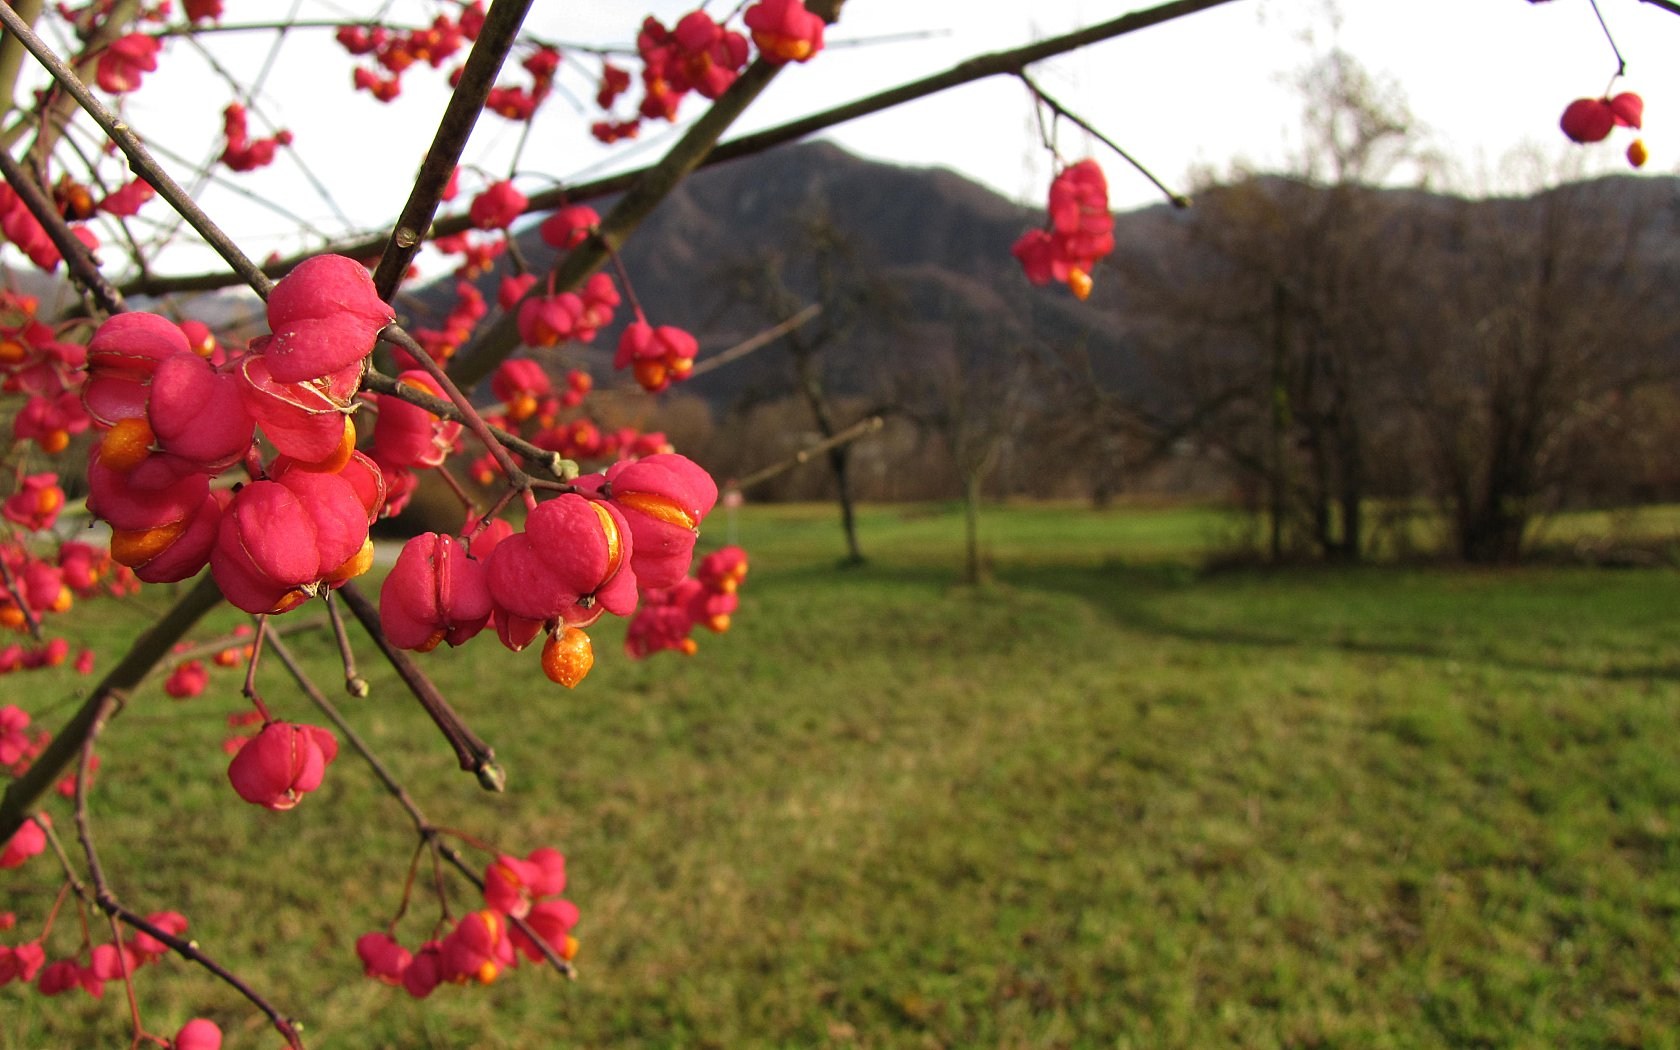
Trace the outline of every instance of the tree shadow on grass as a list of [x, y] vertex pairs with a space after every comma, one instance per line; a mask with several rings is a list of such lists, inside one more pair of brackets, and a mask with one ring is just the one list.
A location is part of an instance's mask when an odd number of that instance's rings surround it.
[[[1381, 587], [1385, 576], [1382, 568], [1364, 567], [1352, 570], [1318, 567], [1285, 570], [1267, 569], [1213, 575], [1174, 565], [1141, 565], [1113, 562], [1098, 567], [1058, 566], [1013, 567], [1000, 570], [999, 579], [1010, 587], [1074, 596], [1127, 630], [1195, 643], [1255, 649], [1297, 649], [1373, 656], [1473, 663], [1508, 670], [1583, 677], [1605, 681], [1680, 681], [1680, 665], [1650, 661], [1610, 666], [1583, 664], [1562, 658], [1567, 651], [1538, 645], [1525, 648], [1537, 656], [1551, 651], [1556, 659], [1526, 658], [1513, 654], [1511, 645], [1494, 649], [1456, 631], [1450, 622], [1431, 626], [1436, 641], [1345, 636], [1323, 631], [1322, 618], [1304, 617], [1296, 622], [1278, 618], [1247, 625], [1226, 624], [1204, 625], [1177, 618], [1165, 607], [1173, 596], [1193, 588], [1219, 588], [1223, 578], [1248, 584], [1272, 576], [1298, 591], [1313, 573], [1324, 573], [1327, 586], [1346, 587], [1349, 571]], [[1357, 623], [1362, 613], [1350, 613], [1348, 623]]]

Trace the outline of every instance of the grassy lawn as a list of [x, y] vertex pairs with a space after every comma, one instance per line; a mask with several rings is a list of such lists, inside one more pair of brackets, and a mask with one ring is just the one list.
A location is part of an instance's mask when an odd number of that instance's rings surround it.
[[[524, 968], [487, 988], [442, 988], [424, 1003], [360, 977], [351, 944], [395, 910], [414, 843], [403, 816], [350, 754], [296, 811], [272, 815], [245, 805], [226, 787], [223, 717], [240, 706], [236, 673], [188, 703], [146, 690], [109, 729], [96, 812], [103, 856], [119, 895], [141, 910], [180, 907], [199, 942], [303, 1020], [314, 1047], [593, 1047], [1680, 1046], [1680, 578], [1670, 569], [1195, 571], [1190, 554], [1231, 526], [1213, 511], [1009, 508], [984, 521], [998, 583], [979, 591], [956, 587], [962, 522], [954, 509], [868, 508], [861, 526], [869, 567], [846, 571], [830, 508], [752, 508], [732, 527], [755, 558], [735, 627], [690, 658], [623, 659], [620, 628], [596, 631], [597, 669], [573, 694], [543, 680], [534, 653], [506, 654], [490, 638], [424, 660], [469, 722], [495, 746], [511, 776], [504, 796], [481, 793], [392, 678], [366, 657], [374, 695], [343, 708], [435, 819], [520, 853], [549, 842], [565, 850], [581, 921], [578, 983]], [[43, 998], [12, 986], [0, 991], [0, 1047], [126, 1046], [124, 996]], [[233, 993], [180, 961], [165, 961], [137, 982], [146, 1017], [164, 1033], [195, 1012], [224, 1022], [232, 1050], [276, 1041]], [[85, 682], [49, 676], [0, 679], [0, 694], [56, 725]], [[23, 933], [36, 927], [57, 886], [41, 859], [0, 878]], [[317, 721], [274, 666], [263, 668], [263, 694], [288, 717]], [[331, 639], [317, 631], [293, 640], [325, 684], [336, 680]], [[139, 606], [102, 615], [89, 636], [125, 638], [149, 617]], [[403, 937], [420, 940], [438, 912], [418, 896]], [[54, 945], [74, 951], [76, 924], [67, 916]], [[732, 529], [720, 516], [705, 540], [720, 543]]]

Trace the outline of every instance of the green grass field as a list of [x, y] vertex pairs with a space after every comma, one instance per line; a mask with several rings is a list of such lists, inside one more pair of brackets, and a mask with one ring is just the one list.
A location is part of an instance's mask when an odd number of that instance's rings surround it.
[[[1680, 578], [1673, 570], [1373, 568], [1197, 572], [1193, 553], [1233, 527], [1213, 511], [1017, 508], [989, 513], [983, 526], [998, 582], [979, 591], [956, 586], [962, 525], [954, 509], [868, 509], [861, 534], [870, 567], [838, 571], [839, 537], [829, 508], [749, 508], [735, 527], [755, 559], [734, 629], [689, 658], [624, 659], [617, 628], [596, 631], [597, 669], [573, 694], [543, 680], [534, 653], [506, 654], [490, 638], [424, 660], [470, 723], [495, 745], [511, 776], [505, 796], [480, 792], [398, 686], [367, 657], [375, 693], [343, 708], [439, 823], [474, 831], [517, 853], [551, 842], [566, 851], [582, 943], [577, 983], [526, 967], [488, 988], [442, 988], [424, 1004], [360, 977], [352, 942], [387, 919], [399, 898], [413, 841], [403, 816], [350, 754], [296, 811], [272, 815], [243, 804], [225, 784], [222, 718], [240, 705], [236, 673], [188, 703], [146, 690], [110, 728], [95, 812], [116, 891], [139, 910], [180, 907], [199, 941], [300, 1018], [313, 1047], [1521, 1047], [1680, 1046]], [[0, 1046], [24, 1048], [128, 1045], [124, 996], [43, 998], [14, 986], [0, 990]], [[144, 1014], [160, 1033], [201, 1012], [226, 1025], [231, 1049], [278, 1044], [233, 992], [175, 959], [140, 975]], [[37, 924], [57, 885], [44, 858], [0, 878], [23, 933]], [[0, 689], [53, 726], [72, 708], [79, 679], [10, 677]], [[285, 716], [317, 721], [274, 666], [263, 668], [263, 693]], [[101, 617], [97, 637], [124, 638], [149, 618], [139, 606]], [[335, 681], [329, 637], [295, 638], [324, 683]], [[421, 897], [401, 930], [418, 941], [437, 914]], [[67, 917], [55, 945], [74, 951], [76, 923]], [[731, 529], [719, 514], [703, 542], [721, 543]]]

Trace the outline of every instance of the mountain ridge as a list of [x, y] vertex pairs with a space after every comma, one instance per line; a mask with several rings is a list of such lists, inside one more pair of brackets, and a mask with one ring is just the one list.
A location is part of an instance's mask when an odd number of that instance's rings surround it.
[[[704, 356], [748, 337], [772, 322], [733, 306], [725, 272], [733, 262], [778, 256], [796, 263], [800, 223], [822, 218], [854, 247], [870, 277], [902, 293], [902, 314], [922, 330], [957, 327], [985, 334], [1001, 354], [1023, 346], [1082, 347], [1101, 386], [1142, 389], [1151, 381], [1132, 341], [1127, 287], [1119, 263], [1133, 264], [1155, 253], [1187, 250], [1183, 232], [1190, 217], [1165, 203], [1115, 214], [1115, 253], [1097, 267], [1092, 297], [1081, 303], [1061, 287], [1034, 288], [1009, 252], [1020, 233], [1045, 223], [1045, 209], [1017, 203], [946, 168], [900, 166], [859, 158], [826, 141], [795, 144], [698, 170], [654, 210], [626, 244], [621, 257], [651, 323], [684, 326], [700, 339]], [[909, 353], [902, 323], [868, 317], [823, 351], [832, 394], [873, 397], [872, 383]], [[678, 387], [702, 398], [719, 414], [742, 399], [790, 386], [786, 356], [768, 348]], [[1616, 175], [1590, 181], [1590, 196], [1612, 222], [1673, 207], [1680, 198], [1680, 178]], [[1475, 220], [1522, 225], [1545, 194], [1581, 190], [1578, 183], [1531, 195], [1468, 199]], [[1356, 187], [1355, 191], [1405, 205], [1407, 214], [1441, 213], [1467, 199], [1427, 189]], [[598, 380], [608, 380], [608, 358], [630, 310], [621, 307], [619, 318], [582, 354]], [[516, 233], [521, 251], [538, 273], [551, 266], [556, 253], [541, 242], [533, 223]], [[418, 295], [441, 316], [453, 297], [453, 279], [438, 282]], [[819, 298], [810, 274], [785, 272], [789, 289], [808, 303]], [[497, 276], [487, 274], [478, 285], [493, 300]], [[1256, 176], [1257, 181], [1294, 182], [1285, 176]]]

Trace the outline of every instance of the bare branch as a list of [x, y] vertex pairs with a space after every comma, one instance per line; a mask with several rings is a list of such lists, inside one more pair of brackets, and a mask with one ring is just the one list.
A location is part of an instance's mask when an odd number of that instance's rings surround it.
[[[755, 154], [865, 116], [996, 75], [1014, 75], [1036, 62], [1226, 4], [1237, 0], [1178, 0], [1024, 47], [970, 58], [944, 71], [818, 113], [718, 144], [697, 166], [708, 166]], [[567, 203], [601, 198], [625, 191], [654, 169], [645, 167], [586, 182], [540, 192], [529, 197], [528, 213], [551, 210]], [[173, 291], [205, 291], [230, 285], [227, 274], [219, 271], [172, 277], [149, 277], [123, 285], [127, 294], [160, 294]], [[385, 234], [350, 237], [327, 250], [361, 258], [381, 248]], [[436, 220], [429, 235], [443, 236], [461, 232], [472, 226], [465, 212]], [[309, 256], [295, 255], [266, 265], [265, 271], [274, 276], [283, 275]], [[1643, 0], [1668, 6], [1680, 7], [1674, 0]]]
[[494, 0], [485, 18], [485, 22], [465, 64], [408, 199], [391, 232], [373, 279], [381, 299], [390, 299], [431, 224], [443, 192], [459, 160], [500, 69], [531, 6], [532, 0]]
[[128, 158], [131, 168], [149, 183], [189, 223], [238, 275], [260, 295], [266, 296], [273, 283], [197, 205], [172, 177], [155, 162], [145, 147], [126, 125], [99, 100], [53, 50], [46, 45], [10, 6], [0, 3], [0, 25], [17, 39], [94, 120]]
[[338, 591], [352, 612], [454, 749], [461, 769], [473, 773], [486, 790], [502, 791], [507, 775], [495, 759], [493, 749], [468, 728], [430, 680], [418, 667], [406, 652], [390, 644], [381, 627], [378, 609], [351, 583], [346, 583]]
[[733, 346], [708, 357], [694, 366], [689, 374], [690, 378], [726, 365], [770, 344], [814, 319], [823, 311], [820, 303], [812, 303], [784, 321], [752, 336]]
[[1034, 95], [1056, 114], [1069, 120], [1096, 138], [1118, 155], [1164, 194], [1173, 206], [1180, 209], [1188, 208], [1192, 202], [1188, 197], [1178, 193], [1167, 186], [1146, 167], [1112, 139], [1042, 90], [1038, 84], [1023, 71], [1019, 77]]
[[857, 422], [823, 441], [802, 449], [788, 460], [759, 470], [733, 483], [730, 488], [745, 489], [755, 486], [807, 462], [816, 456], [833, 448], [847, 444], [877, 431], [885, 424], [881, 416], [871, 416]]

